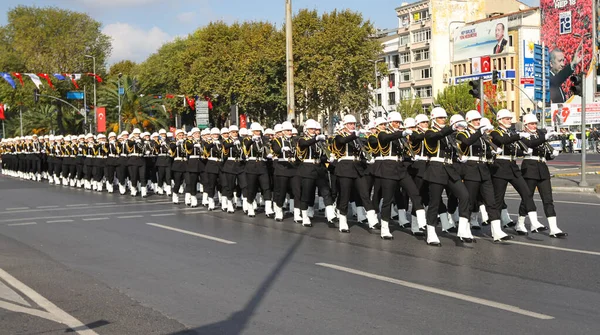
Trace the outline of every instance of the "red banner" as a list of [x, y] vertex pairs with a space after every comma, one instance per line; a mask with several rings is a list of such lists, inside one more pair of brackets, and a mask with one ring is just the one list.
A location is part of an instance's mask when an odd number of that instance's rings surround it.
[[5, 120], [4, 109], [5, 109], [4, 104], [0, 104], [0, 120]]
[[240, 128], [239, 126], [240, 130], [242, 128], [246, 128], [247, 126], [247, 119], [245, 114], [242, 114], [239, 116], [240, 120]]
[[481, 71], [482, 73], [491, 72], [491, 60], [490, 56], [484, 56], [482, 57], [481, 58]]
[[96, 108], [97, 126], [97, 131], [98, 133], [102, 133], [106, 131], [106, 112], [105, 107], [98, 107]]

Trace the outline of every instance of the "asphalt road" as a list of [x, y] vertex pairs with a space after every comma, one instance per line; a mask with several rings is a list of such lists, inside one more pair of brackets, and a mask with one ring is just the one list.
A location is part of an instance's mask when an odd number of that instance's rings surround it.
[[[551, 167], [562, 170], [575, 170], [580, 168], [581, 164], [581, 154], [573, 153], [561, 153], [561, 154], [554, 159], [555, 160], [548, 161], [548, 165]], [[589, 169], [596, 170], [600, 170], [600, 154], [596, 153], [586, 153], [586, 165]]]
[[[151, 197], [146, 199], [96, 193], [0, 177], [0, 334], [62, 334], [75, 331], [80, 334], [480, 334], [592, 334], [600, 331], [600, 266], [600, 228], [597, 217], [600, 209], [600, 199], [597, 195], [555, 194], [560, 226], [571, 235], [565, 240], [550, 239], [545, 233], [516, 238], [513, 243], [495, 244], [489, 238], [489, 227], [475, 234], [482, 238], [472, 245], [463, 245], [452, 235], [441, 235], [442, 248], [431, 247], [395, 226], [394, 241], [384, 241], [357, 225], [351, 226], [351, 234], [340, 234], [322, 218], [314, 219], [314, 228], [303, 228], [289, 220], [279, 223], [259, 215], [254, 218], [171, 205], [166, 198]], [[510, 193], [506, 198], [511, 214], [517, 211], [518, 197]]]

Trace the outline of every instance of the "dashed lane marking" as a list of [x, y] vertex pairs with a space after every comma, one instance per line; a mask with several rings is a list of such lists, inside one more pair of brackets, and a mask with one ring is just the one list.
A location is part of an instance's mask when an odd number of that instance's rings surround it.
[[106, 217], [100, 217], [98, 218], [83, 218], [82, 221], [94, 221], [107, 220], [110, 218]]
[[174, 208], [169, 209], [158, 210], [148, 211], [129, 211], [125, 212], [105, 213], [80, 214], [74, 215], [54, 216], [36, 217], [22, 218], [4, 219], [0, 220], [0, 223], [11, 223], [21, 221], [47, 220], [56, 219], [80, 218], [89, 217], [96, 217], [102, 214], [107, 215], [105, 214], [115, 215], [144, 214], [166, 212], [170, 212], [175, 211], [182, 212], [190, 209], [184, 208], [180, 209]]
[[72, 222], [75, 220], [65, 219], [63, 220], [51, 220], [45, 222], [47, 223], [63, 223]]
[[[560, 247], [544, 245], [532, 243], [518, 241], [511, 240], [501, 242], [506, 243], [525, 246], [546, 249], [561, 251], [568, 252], [600, 256], [600, 252], [584, 250], [579, 249], [575, 249]], [[476, 236], [474, 236], [475, 239], [479, 239], [492, 240], [491, 236], [487, 235], [486, 234], [484, 238]]]
[[35, 225], [38, 223], [34, 222], [24, 222], [26, 223], [21, 223], [7, 224], [7, 226], [22, 226], [31, 225]]
[[51, 205], [49, 206], [38, 206], [35, 208], [40, 209], [44, 209], [57, 208], [61, 206], [56, 205]]
[[174, 213], [164, 213], [162, 214], [151, 214], [151, 216], [156, 217], [170, 216], [177, 215]]
[[[47, 209], [35, 209], [23, 210], [26, 208], [21, 208], [14, 210], [10, 211], [0, 212], [0, 214], [9, 214], [26, 213], [43, 212], [58, 211], [81, 210], [80, 206], [78, 207], [55, 208]], [[156, 203], [149, 203], [142, 202], [138, 203], [131, 203], [115, 205], [100, 206], [96, 206], [85, 209], [113, 208], [117, 207], [118, 208], [144, 206], [161, 206], [164, 204]]]
[[186, 215], [189, 215], [205, 213], [208, 211], [206, 210], [195, 210], [197, 211], [191, 211], [185, 212], [182, 214]]
[[126, 219], [137, 218], [141, 218], [144, 216], [142, 215], [130, 215], [128, 216], [120, 216], [116, 218], [121, 219]]
[[95, 203], [96, 206], [109, 205], [114, 205], [118, 203], [114, 202], [108, 202], [106, 203]]
[[28, 207], [17, 207], [13, 208], [6, 208], [7, 211], [13, 211], [22, 210], [26, 210], [30, 208]]
[[80, 207], [89, 206], [89, 204], [70, 204], [66, 205], [66, 207]]
[[173, 231], [189, 235], [206, 239], [230, 245], [235, 244], [236, 244], [236, 242], [219, 238], [194, 232], [181, 229], [154, 223], [146, 223], [147, 225]]
[[476, 304], [494, 308], [538, 319], [545, 320], [555, 319], [553, 318], [555, 317], [522, 309], [517, 306], [510, 305], [489, 300], [437, 288], [411, 282], [396, 279], [354, 269], [327, 263], [316, 263], [316, 265], [344, 272], [369, 278], [427, 292]]

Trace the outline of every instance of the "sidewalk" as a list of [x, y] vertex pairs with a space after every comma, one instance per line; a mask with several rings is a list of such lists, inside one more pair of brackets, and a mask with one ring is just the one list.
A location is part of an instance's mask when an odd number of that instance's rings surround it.
[[589, 185], [588, 187], [580, 187], [579, 184], [581, 177], [578, 170], [577, 172], [571, 170], [567, 172], [563, 172], [559, 169], [554, 168], [550, 168], [550, 172], [552, 176], [552, 186], [554, 191], [558, 192], [573, 193], [577, 193], [581, 192], [586, 193], [600, 193], [600, 170], [596, 167], [588, 167], [586, 173], [586, 180]]

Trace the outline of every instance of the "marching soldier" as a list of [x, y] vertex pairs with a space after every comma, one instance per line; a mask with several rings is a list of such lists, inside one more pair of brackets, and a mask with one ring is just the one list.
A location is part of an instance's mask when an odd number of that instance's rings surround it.
[[214, 196], [215, 196], [218, 184], [218, 179], [221, 172], [222, 157], [223, 155], [222, 145], [219, 139], [221, 131], [217, 128], [212, 128], [210, 132], [212, 137], [204, 144], [204, 154], [207, 159], [205, 170], [206, 175], [204, 187], [204, 191], [208, 196], [208, 210], [211, 211], [215, 209], [215, 205]]
[[171, 196], [171, 176], [172, 172], [171, 171], [172, 159], [170, 150], [170, 146], [171, 140], [167, 137], [167, 133], [163, 128], [159, 132], [159, 137], [157, 140], [158, 147], [155, 149], [157, 152], [156, 166], [157, 172], [157, 193], [160, 195], [166, 194], [167, 196]]
[[269, 177], [267, 167], [266, 160], [270, 154], [267, 140], [262, 136], [263, 128], [257, 123], [252, 123], [250, 130], [253, 136], [244, 138], [242, 143], [246, 159], [245, 170], [247, 185], [246, 193], [248, 216], [255, 217], [255, 201], [259, 186], [261, 188], [262, 195], [265, 200], [265, 213], [267, 217], [273, 216], [271, 191]]
[[204, 170], [204, 162], [200, 161], [204, 154], [204, 150], [200, 136], [200, 129], [194, 127], [191, 131], [192, 139], [184, 140], [184, 146], [187, 157], [187, 167], [186, 169], [187, 175], [185, 191], [185, 203], [192, 207], [198, 207], [197, 190], [198, 192], [197, 185], [200, 175]]
[[117, 136], [115, 132], [110, 132], [108, 138], [108, 143], [105, 144], [105, 150], [107, 157], [105, 165], [106, 188], [109, 194], [114, 192], [114, 183], [116, 176], [116, 171], [118, 166], [119, 154], [119, 146], [117, 140]]
[[184, 180], [185, 174], [187, 170], [187, 151], [185, 145], [184, 135], [184, 131], [178, 128], [175, 133], [175, 140], [170, 143], [170, 151], [172, 155], [173, 159], [173, 163], [171, 167], [173, 179], [173, 183], [172, 202], [175, 204], [179, 204], [179, 199], [178, 192]]

